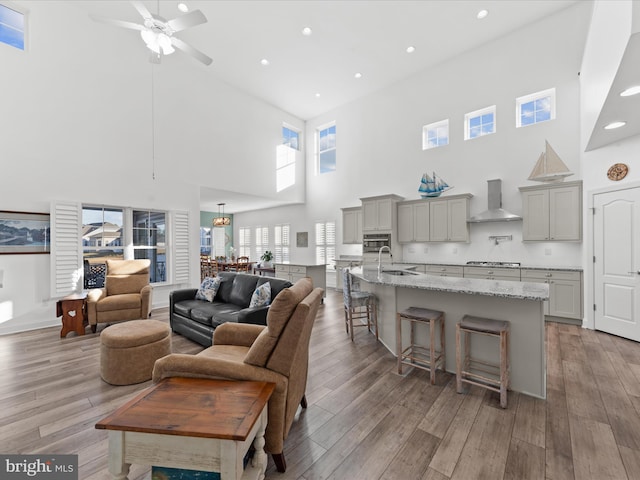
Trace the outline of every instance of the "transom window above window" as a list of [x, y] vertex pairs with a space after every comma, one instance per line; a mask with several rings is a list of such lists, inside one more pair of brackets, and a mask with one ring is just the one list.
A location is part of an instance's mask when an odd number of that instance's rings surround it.
[[492, 134], [496, 132], [496, 105], [465, 114], [465, 140], [471, 139], [486, 135]]
[[25, 50], [25, 14], [14, 8], [10, 8], [6, 5], [0, 4], [0, 42], [17, 48], [21, 50]]
[[516, 126], [517, 128], [555, 119], [555, 88], [550, 89], [516, 98]]
[[336, 124], [332, 124], [318, 129], [316, 134], [317, 140], [317, 153], [318, 157], [317, 162], [318, 173], [322, 174], [332, 172], [336, 170]]
[[444, 120], [423, 126], [423, 150], [437, 147], [447, 145], [449, 144], [449, 119]]
[[299, 136], [299, 132], [283, 124], [282, 130], [282, 134], [283, 140], [282, 144], [296, 150], [300, 150]]

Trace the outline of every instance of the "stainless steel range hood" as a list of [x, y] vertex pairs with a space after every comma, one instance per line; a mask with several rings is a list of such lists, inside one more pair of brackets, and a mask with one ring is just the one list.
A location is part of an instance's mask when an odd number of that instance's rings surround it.
[[502, 206], [501, 179], [495, 179], [493, 180], [488, 180], [488, 209], [468, 219], [468, 223], [498, 222], [515, 221], [522, 220], [522, 217], [511, 213], [501, 208]]

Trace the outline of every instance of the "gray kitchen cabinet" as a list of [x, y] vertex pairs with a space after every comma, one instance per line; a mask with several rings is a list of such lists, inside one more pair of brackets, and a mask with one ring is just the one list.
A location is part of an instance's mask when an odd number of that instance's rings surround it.
[[343, 244], [362, 244], [362, 207], [350, 207], [342, 209], [343, 223]]
[[464, 276], [464, 269], [462, 266], [440, 265], [425, 265], [425, 273], [430, 275], [445, 276], [456, 277], [460, 277], [460, 278]]
[[431, 242], [469, 242], [469, 227], [467, 221], [469, 213], [469, 200], [472, 195], [468, 194], [464, 194], [436, 200], [430, 201], [429, 233]]
[[312, 280], [314, 288], [319, 287], [326, 291], [326, 265], [283, 264], [277, 263], [275, 266], [275, 277], [289, 281], [293, 283], [304, 277], [310, 277]]
[[547, 283], [549, 286], [549, 301], [545, 303], [545, 315], [573, 319], [582, 320], [583, 316], [582, 277], [582, 272], [571, 271], [522, 269], [521, 276], [522, 281], [540, 283]]
[[362, 216], [363, 214], [362, 228], [364, 232], [391, 232], [395, 227], [396, 203], [403, 198], [396, 195], [391, 194], [375, 197], [361, 198], [362, 204]]
[[520, 187], [523, 206], [523, 241], [581, 241], [582, 237], [582, 181], [548, 185]]
[[416, 201], [399, 203], [397, 207], [398, 216], [397, 220], [398, 226], [398, 242], [402, 243], [419, 242], [427, 242], [430, 240], [429, 227], [430, 205], [428, 201], [418, 200]]
[[521, 281], [521, 273], [519, 268], [509, 268], [485, 266], [464, 266], [463, 269], [465, 278], [473, 278], [494, 280]]

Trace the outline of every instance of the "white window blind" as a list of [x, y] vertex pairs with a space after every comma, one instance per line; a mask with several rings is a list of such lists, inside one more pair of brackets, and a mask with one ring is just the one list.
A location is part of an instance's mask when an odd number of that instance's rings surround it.
[[247, 227], [239, 227], [239, 251], [238, 256], [244, 256], [251, 257], [251, 229]]
[[174, 258], [173, 273], [174, 283], [189, 283], [189, 220], [189, 212], [173, 212], [173, 252]]
[[290, 224], [285, 224], [283, 225], [276, 225], [274, 229], [275, 241], [275, 263], [290, 262]]
[[256, 243], [255, 250], [257, 259], [260, 259], [262, 255], [265, 251], [269, 249], [269, 231], [268, 227], [256, 227], [255, 231], [256, 237]]
[[83, 278], [81, 237], [82, 213], [82, 208], [79, 203], [53, 202], [51, 206], [51, 215], [50, 219], [51, 225], [51, 298], [60, 298], [73, 292], [82, 290]]
[[329, 264], [331, 260], [335, 258], [336, 227], [335, 222], [321, 222], [316, 224], [316, 263], [321, 264]]

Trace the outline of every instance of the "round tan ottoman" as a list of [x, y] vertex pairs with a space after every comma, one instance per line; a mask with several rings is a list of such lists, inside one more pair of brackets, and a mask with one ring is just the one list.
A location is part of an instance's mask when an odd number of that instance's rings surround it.
[[168, 324], [154, 320], [133, 320], [109, 326], [102, 331], [100, 335], [101, 347], [101, 376], [103, 380], [112, 385], [129, 385], [143, 382], [151, 379], [155, 361], [171, 353], [171, 330]]

